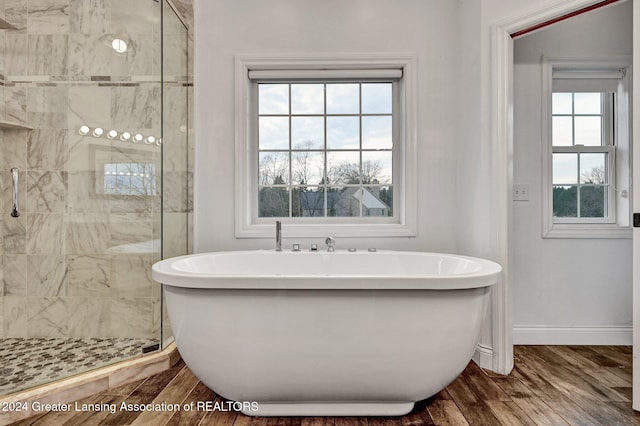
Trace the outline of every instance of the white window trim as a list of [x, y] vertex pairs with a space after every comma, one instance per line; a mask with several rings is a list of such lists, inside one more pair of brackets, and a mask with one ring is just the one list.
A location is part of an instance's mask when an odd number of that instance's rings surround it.
[[[632, 238], [632, 230], [630, 226], [631, 206], [631, 195], [630, 186], [631, 172], [630, 168], [631, 150], [630, 144], [631, 138], [629, 121], [632, 116], [630, 98], [631, 88], [631, 56], [617, 56], [602, 58], [542, 58], [542, 173], [542, 238]], [[618, 189], [615, 193], [616, 211], [616, 223], [560, 223], [553, 220], [552, 156], [551, 99], [554, 67], [568, 69], [627, 69], [623, 81], [626, 90], [622, 93], [618, 92], [616, 102], [617, 108], [626, 108], [626, 111], [620, 111], [616, 114], [614, 126], [616, 130], [615, 169], [616, 176], [613, 184]], [[626, 197], [622, 195], [621, 190], [626, 190]], [[620, 122], [622, 116], [627, 122]]]
[[[416, 59], [414, 54], [394, 54], [304, 55], [280, 55], [249, 54], [235, 56], [235, 146], [236, 150], [235, 185], [235, 238], [273, 238], [275, 220], [283, 221], [287, 238], [322, 237], [329, 235], [337, 237], [412, 237], [417, 235], [417, 108]], [[357, 218], [337, 222], [328, 218], [302, 221], [292, 218], [278, 218], [265, 222], [264, 218], [259, 219], [255, 216], [257, 200], [252, 190], [255, 184], [251, 179], [255, 172], [251, 168], [252, 151], [250, 106], [251, 102], [249, 72], [253, 70], [308, 70], [313, 69], [339, 70], [352, 69], [401, 69], [403, 77], [400, 89], [400, 135], [402, 146], [399, 158], [394, 160], [394, 166], [401, 170], [398, 186], [394, 185], [394, 197], [398, 197], [400, 210], [397, 222], [392, 223], [376, 222], [370, 219], [365, 223], [359, 222]]]

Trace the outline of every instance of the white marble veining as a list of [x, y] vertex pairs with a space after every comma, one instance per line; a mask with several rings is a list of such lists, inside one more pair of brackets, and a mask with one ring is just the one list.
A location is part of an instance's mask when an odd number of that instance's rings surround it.
[[[76, 132], [81, 125], [86, 125], [107, 127], [111, 126], [111, 107], [112, 87], [101, 87], [93, 86], [73, 86], [68, 88], [68, 123], [71, 134], [74, 141], [74, 147], [80, 141], [88, 143], [94, 140], [89, 136], [84, 138]], [[88, 163], [87, 158], [83, 158], [85, 163]]]
[[69, 315], [67, 335], [71, 337], [108, 337], [110, 320], [110, 307], [109, 300], [105, 298], [79, 297], [71, 297], [67, 299], [68, 301], [68, 317]]
[[26, 211], [42, 213], [47, 212], [65, 212], [65, 203], [67, 192], [67, 172], [47, 172], [31, 171], [27, 173], [27, 180], [26, 184], [27, 188]]
[[27, 71], [28, 75], [45, 75], [62, 76], [68, 74], [68, 59], [69, 55], [68, 46], [68, 42], [69, 36], [60, 34], [52, 35], [28, 34], [28, 52]]
[[102, 194], [96, 193], [96, 172], [84, 171], [82, 172], [70, 172], [68, 176], [67, 209], [70, 215], [83, 212], [106, 212], [109, 208], [109, 197]]
[[18, 75], [27, 75], [28, 44], [28, 38], [26, 34], [10, 32], [5, 35], [5, 75], [9, 76]]
[[187, 77], [187, 37], [185, 32], [184, 34], [171, 37], [165, 36], [163, 39], [163, 45], [165, 58], [169, 58], [169, 60], [163, 60], [164, 74], [170, 76]]
[[129, 33], [131, 34], [116, 34], [126, 40], [128, 46], [126, 54], [118, 54], [112, 51], [111, 58], [111, 69], [112, 75], [119, 76], [132, 75], [139, 76], [154, 75], [154, 70], [159, 69], [160, 56], [155, 54], [155, 44], [156, 38], [149, 34]]
[[27, 24], [29, 33], [50, 34], [65, 34], [69, 32], [69, 0], [28, 0], [28, 9]]
[[24, 0], [4, 0], [5, 12], [5, 19], [17, 28], [16, 32], [26, 32], [27, 24], [28, 2]]
[[1, 256], [2, 262], [2, 274], [4, 289], [4, 296], [27, 296], [27, 255], [22, 255], [10, 254]]
[[66, 86], [59, 86], [55, 87], [27, 87], [27, 121], [32, 127], [45, 128], [63, 129], [67, 128], [68, 95]]
[[112, 286], [112, 295], [118, 297], [134, 298], [141, 297], [146, 298], [152, 296], [153, 285], [150, 274], [152, 264], [150, 255], [118, 255], [113, 257], [112, 266], [112, 275], [113, 279]]
[[193, 0], [172, 0], [172, 3], [175, 5], [178, 12], [182, 18], [189, 27], [191, 32], [193, 28], [193, 18], [194, 20], [193, 11]]
[[128, 0], [111, 0], [111, 31], [116, 34], [132, 32], [146, 34], [151, 34], [155, 31], [158, 31], [160, 27], [160, 9], [157, 4], [150, 0], [138, 0], [134, 1]]
[[178, 213], [173, 213], [165, 212], [163, 219], [163, 226], [164, 230], [163, 235], [163, 258], [167, 258], [187, 254], [187, 241], [185, 237], [187, 230], [187, 214], [182, 212]]
[[29, 297], [27, 309], [28, 313], [28, 337], [63, 337], [67, 335], [68, 331], [68, 319], [69, 319], [66, 299], [61, 297]]
[[27, 255], [27, 291], [29, 296], [65, 296], [67, 292], [67, 281], [68, 277], [67, 260], [65, 256], [57, 255]]
[[144, 242], [152, 239], [152, 220], [150, 213], [116, 213], [112, 212], [110, 218], [110, 224], [111, 236], [110, 247], [113, 247], [127, 244]]
[[68, 71], [70, 75], [91, 76], [106, 76], [111, 75], [111, 62], [113, 51], [110, 44], [114, 37], [106, 34], [99, 35], [75, 34], [69, 35], [69, 66]]
[[69, 131], [65, 129], [50, 129], [42, 130], [38, 129], [28, 132], [27, 149], [27, 166], [29, 170], [48, 171], [66, 171], [69, 157], [68, 148], [68, 135]]
[[109, 213], [102, 213], [94, 212], [92, 213], [69, 213], [68, 216], [66, 243], [67, 249], [67, 254], [101, 254], [106, 252], [109, 247], [110, 240]]
[[26, 213], [27, 223], [27, 254], [52, 254], [61, 255], [65, 253], [65, 240], [64, 213]]
[[6, 296], [2, 298], [4, 306], [3, 311], [4, 316], [3, 325], [4, 337], [27, 337], [27, 298], [23, 296]]
[[[27, 93], [26, 88], [14, 86], [15, 87], [5, 86], [4, 92], [5, 96], [5, 120], [23, 123], [27, 123]], [[18, 132], [4, 132], [5, 136], [9, 133], [20, 133]]]
[[2, 231], [3, 242], [2, 244], [4, 254], [26, 254], [26, 219], [24, 215], [17, 218], [13, 218], [7, 215], [8, 216], [1, 219], [3, 228]]
[[111, 24], [110, 8], [111, 4], [111, 0], [70, 0], [70, 29], [72, 33], [91, 34], [103, 34], [109, 32]]
[[135, 87], [112, 87], [111, 110], [112, 125], [118, 128], [131, 129], [155, 129], [159, 128], [159, 110], [160, 88], [147, 85], [143, 85]]
[[127, 196], [110, 196], [110, 211], [113, 213], [148, 213], [152, 211], [153, 203], [154, 198], [159, 199], [159, 195], [155, 197], [129, 195]]
[[76, 255], [74, 256], [69, 256], [69, 271], [68, 294], [72, 296], [109, 296], [111, 292], [110, 288], [111, 278], [111, 255]]
[[[10, 177], [9, 172], [11, 168], [16, 167], [20, 168], [20, 170], [24, 170], [27, 163], [27, 132], [21, 131], [14, 131], [6, 132], [2, 132], [2, 149], [0, 149], [0, 171], [3, 172], [2, 179], [4, 180]], [[8, 185], [3, 183], [3, 188]]]
[[[140, 337], [142, 338], [154, 336], [153, 307], [153, 300], [149, 298], [112, 298], [110, 307], [111, 317], [110, 331], [109, 333], [111, 337]], [[135, 328], [131, 328], [131, 324], [136, 324]]]
[[187, 172], [173, 172], [169, 171], [164, 173], [164, 181], [165, 185], [163, 188], [163, 201], [164, 205], [163, 208], [165, 212], [186, 212], [188, 205], [188, 191]]

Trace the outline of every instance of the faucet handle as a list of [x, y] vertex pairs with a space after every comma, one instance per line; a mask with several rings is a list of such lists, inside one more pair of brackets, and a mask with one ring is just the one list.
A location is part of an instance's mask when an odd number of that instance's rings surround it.
[[336, 251], [335, 250], [334, 245], [335, 247], [335, 240], [334, 238], [329, 236], [329, 237], [326, 238], [325, 243], [327, 246], [327, 251], [332, 252]]

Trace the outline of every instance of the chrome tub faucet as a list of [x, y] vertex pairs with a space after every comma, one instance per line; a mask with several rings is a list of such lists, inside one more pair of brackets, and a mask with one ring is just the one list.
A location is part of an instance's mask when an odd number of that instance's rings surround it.
[[281, 225], [282, 227], [281, 221], [276, 221], [276, 251], [282, 251], [282, 246], [281, 229]]

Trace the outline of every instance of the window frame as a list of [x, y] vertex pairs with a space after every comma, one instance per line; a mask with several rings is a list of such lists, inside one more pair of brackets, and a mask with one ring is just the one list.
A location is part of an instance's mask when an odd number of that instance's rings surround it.
[[[542, 238], [631, 238], [630, 217], [631, 213], [630, 192], [630, 129], [624, 124], [629, 122], [630, 112], [629, 96], [630, 92], [630, 59], [625, 58], [608, 58], [584, 60], [580, 59], [555, 59], [543, 58], [542, 147]], [[603, 108], [608, 108], [613, 111], [603, 111], [603, 134], [609, 138], [608, 143], [602, 146], [579, 146], [553, 147], [552, 128], [552, 104], [554, 71], [583, 72], [593, 79], [600, 78], [608, 72], [621, 71], [623, 75], [619, 80], [618, 88], [613, 97], [603, 96]], [[601, 218], [559, 218], [553, 216], [553, 153], [607, 153], [609, 217]], [[605, 105], [611, 98], [609, 106]]]
[[[329, 56], [313, 55], [300, 56], [272, 55], [236, 55], [236, 77], [235, 81], [236, 101], [235, 121], [236, 125], [235, 234], [237, 238], [272, 238], [275, 220], [283, 221], [287, 237], [325, 237], [329, 235], [337, 237], [404, 237], [415, 236], [417, 231], [417, 169], [415, 133], [416, 115], [415, 56], [408, 54], [382, 55], [333, 55]], [[352, 74], [355, 80], [360, 74], [363, 80], [375, 81], [370, 72], [381, 69], [402, 70], [402, 78], [395, 84], [399, 94], [394, 99], [394, 134], [393, 163], [394, 217], [323, 217], [319, 218], [279, 217], [267, 218], [258, 216], [258, 151], [256, 130], [257, 126], [257, 82], [265, 80], [260, 78], [250, 79], [248, 74], [267, 74], [271, 71], [289, 73], [293, 76], [312, 70], [335, 72], [341, 75]]]

